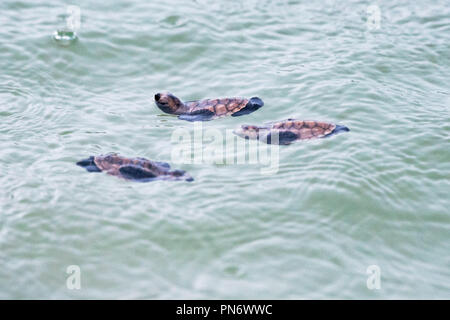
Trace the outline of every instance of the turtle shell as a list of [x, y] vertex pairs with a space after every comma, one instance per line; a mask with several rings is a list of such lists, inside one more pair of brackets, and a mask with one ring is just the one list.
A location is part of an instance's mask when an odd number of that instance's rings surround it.
[[218, 99], [207, 99], [195, 101], [191, 101], [185, 102], [186, 107], [189, 109], [189, 113], [198, 113], [199, 111], [206, 110], [214, 114], [214, 118], [221, 117], [231, 115], [239, 111], [244, 108], [247, 104], [249, 100], [244, 98], [222, 98]]
[[140, 168], [156, 176], [162, 175], [167, 173], [168, 169], [157, 165], [152, 161], [147, 159], [141, 158], [128, 158], [115, 154], [109, 154], [107, 155], [94, 156], [94, 161], [97, 166], [100, 170], [104, 171], [111, 175], [120, 176], [121, 174], [119, 169], [123, 166], [132, 165]]
[[[92, 172], [105, 171], [107, 174], [120, 177], [125, 179], [145, 182], [156, 179], [175, 180], [185, 179], [186, 181], [190, 181], [194, 180], [183, 170], [175, 170], [171, 171], [169, 163], [152, 161], [144, 158], [128, 158], [115, 154], [108, 154], [106, 155], [94, 156], [76, 163]], [[95, 164], [96, 168], [91, 167], [91, 160]]]
[[316, 138], [320, 138], [331, 134], [336, 127], [336, 125], [334, 124], [324, 122], [312, 121], [292, 120], [290, 119], [285, 121], [274, 123], [271, 129], [283, 131], [289, 131], [296, 134], [298, 136], [297, 140], [311, 139]]

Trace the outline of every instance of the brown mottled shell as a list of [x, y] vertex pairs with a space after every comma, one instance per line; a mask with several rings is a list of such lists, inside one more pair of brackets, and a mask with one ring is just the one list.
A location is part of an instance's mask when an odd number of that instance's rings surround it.
[[208, 110], [214, 113], [218, 117], [226, 116], [231, 115], [239, 111], [245, 107], [248, 103], [248, 99], [242, 98], [223, 98], [219, 99], [206, 99], [202, 100], [185, 102], [185, 104], [189, 109], [189, 113], [201, 110]]
[[169, 173], [169, 170], [166, 168], [157, 164], [150, 160], [142, 158], [128, 158], [115, 154], [109, 154], [107, 155], [95, 156], [94, 161], [98, 168], [103, 171], [111, 175], [118, 176], [122, 176], [119, 170], [122, 165], [135, 165], [151, 173], [156, 176], [164, 175]]
[[[306, 121], [291, 119], [277, 122], [264, 125], [265, 126], [243, 125], [234, 131], [235, 134], [246, 139], [253, 139], [262, 141], [271, 144], [275, 144], [286, 145], [298, 140], [302, 140], [318, 138], [322, 138], [341, 131], [350, 131], [347, 127], [324, 122], [312, 121]], [[337, 132], [336, 129], [340, 129]]]
[[273, 124], [271, 130], [290, 131], [298, 135], [298, 140], [317, 138], [323, 137], [331, 133], [336, 127], [336, 125], [330, 123], [314, 121], [288, 120], [287, 120]]

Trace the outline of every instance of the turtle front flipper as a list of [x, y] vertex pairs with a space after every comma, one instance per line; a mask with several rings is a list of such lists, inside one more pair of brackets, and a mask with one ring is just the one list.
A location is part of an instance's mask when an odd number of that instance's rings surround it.
[[201, 110], [196, 110], [190, 113], [186, 114], [179, 115], [178, 118], [182, 120], [191, 121], [208, 121], [212, 119], [215, 115], [213, 112], [208, 109], [199, 109]]
[[84, 168], [89, 172], [99, 172], [103, 171], [99, 168], [97, 166], [94, 161], [94, 156], [90, 156], [89, 158], [79, 161], [75, 164], [77, 165]]
[[268, 144], [273, 144], [286, 145], [290, 144], [294, 141], [298, 140], [299, 136], [294, 132], [290, 131], [271, 130], [269, 134], [265, 137], [264, 136], [264, 141]]
[[123, 178], [132, 180], [143, 181], [147, 181], [150, 179], [156, 178], [157, 176], [151, 172], [140, 167], [135, 165], [124, 165], [119, 168], [119, 171]]
[[265, 104], [264, 103], [260, 98], [256, 97], [252, 97], [245, 106], [245, 107], [238, 111], [232, 114], [233, 117], [241, 116], [244, 115], [249, 114], [257, 110], [263, 106]]
[[185, 170], [176, 170], [169, 172], [168, 178], [169, 177], [176, 180], [184, 179], [186, 181], [191, 182], [195, 180], [188, 174], [187, 174]]

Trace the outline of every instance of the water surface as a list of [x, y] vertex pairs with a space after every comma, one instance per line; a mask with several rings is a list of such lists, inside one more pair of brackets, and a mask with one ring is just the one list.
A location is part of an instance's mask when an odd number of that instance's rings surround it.
[[[149, 299], [200, 298], [274, 298], [278, 299], [331, 298], [450, 298], [450, 198], [450, 7], [448, 1], [283, 1], [116, 1], [112, 2], [72, 1], [82, 10], [78, 39], [64, 46], [51, 37], [64, 24], [67, 3], [60, 1], [1, 1], [0, 59], [0, 298], [142, 298]], [[102, 174], [89, 174], [73, 164], [90, 155], [112, 152], [171, 162], [171, 136], [176, 128], [194, 129], [192, 124], [164, 114], [153, 105], [153, 94], [166, 89], [186, 100], [232, 96], [260, 96], [266, 106], [249, 116], [211, 121], [203, 126], [224, 131], [245, 123], [257, 124], [291, 117], [335, 122], [347, 125], [352, 131], [329, 139], [299, 143], [279, 149], [279, 171], [273, 175], [262, 175], [260, 164], [177, 164], [196, 178], [193, 183], [162, 181], [139, 185]], [[66, 267], [77, 264], [81, 270], [81, 290], [68, 290]], [[369, 265], [377, 265], [381, 272], [381, 289], [371, 291], [366, 284]], [[378, 4], [381, 18], [378, 29], [369, 29], [367, 7]]]

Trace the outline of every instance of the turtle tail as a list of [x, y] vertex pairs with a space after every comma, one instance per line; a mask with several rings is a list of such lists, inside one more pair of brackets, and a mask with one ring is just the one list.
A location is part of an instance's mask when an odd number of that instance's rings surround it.
[[89, 172], [101, 172], [101, 171], [97, 166], [94, 161], [94, 156], [90, 156], [90, 157], [77, 162], [76, 165], [77, 165], [84, 168]]

